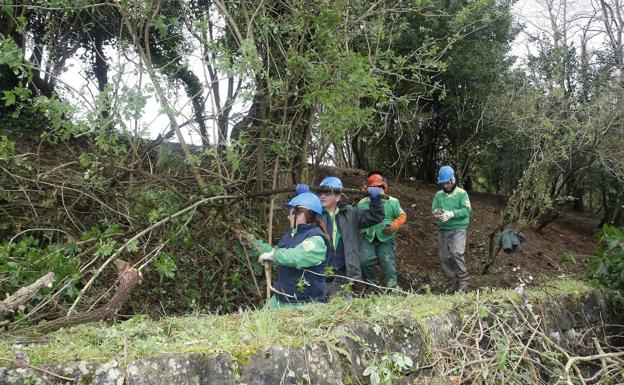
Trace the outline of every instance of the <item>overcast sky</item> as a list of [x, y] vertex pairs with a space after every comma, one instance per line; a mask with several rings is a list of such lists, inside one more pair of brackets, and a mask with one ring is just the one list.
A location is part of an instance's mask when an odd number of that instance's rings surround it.
[[[84, 67], [79, 59], [75, 57], [68, 62], [68, 70], [62, 74], [61, 80], [72, 89], [63, 93], [64, 97], [72, 99], [77, 105], [94, 104], [94, 97], [97, 93], [97, 88], [95, 83], [86, 79]], [[121, 84], [137, 87], [141, 85], [143, 94], [150, 83], [147, 74], [139, 77], [136, 64], [138, 61], [136, 57], [127, 57], [111, 49], [105, 52], [114, 64], [109, 67], [109, 81], [113, 80], [116, 74], [121, 74]], [[169, 122], [153, 95], [148, 100], [142, 116], [138, 121], [127, 122], [127, 126], [131, 131], [137, 129], [141, 135], [156, 138], [158, 134], [166, 132], [169, 126]], [[542, 28], [549, 29], [549, 23], [542, 5], [544, 0], [520, 0], [515, 4], [513, 13], [516, 21], [525, 25], [528, 32], [535, 34]], [[177, 118], [179, 125], [192, 118], [192, 108], [182, 88], [168, 90], [170, 100], [179, 114]], [[529, 50], [525, 34], [520, 32], [512, 47], [512, 54], [519, 57], [517, 65], [521, 65]], [[201, 62], [199, 48], [196, 54], [191, 55], [188, 59], [192, 69], [200, 78], [204, 84], [208, 83], [208, 76]], [[567, 1], [569, 15], [581, 11], [591, 10], [590, 0]], [[188, 131], [188, 126], [185, 130], [187, 142], [200, 145], [201, 141], [199, 134]], [[207, 123], [211, 139], [216, 134], [216, 127], [213, 119], [209, 119]], [[220, 86], [222, 95], [226, 94], [226, 82], [222, 82]], [[211, 109], [211, 98], [207, 98], [207, 115]], [[239, 104], [236, 108], [237, 112], [244, 111], [246, 107]], [[597, 43], [598, 39], [593, 42]]]

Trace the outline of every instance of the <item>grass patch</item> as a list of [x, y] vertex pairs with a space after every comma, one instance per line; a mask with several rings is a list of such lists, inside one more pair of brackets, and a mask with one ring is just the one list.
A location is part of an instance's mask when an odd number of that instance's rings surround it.
[[[99, 323], [81, 325], [34, 338], [48, 339], [50, 343], [29, 345], [27, 349], [32, 364], [37, 365], [80, 360], [104, 362], [114, 359], [124, 365], [155, 353], [196, 352], [208, 354], [228, 353], [235, 357], [240, 364], [245, 364], [249, 356], [259, 348], [274, 344], [297, 346], [320, 341], [328, 342], [337, 337], [336, 325], [359, 323], [387, 325], [409, 317], [417, 320], [469, 305], [475, 301], [477, 293], [450, 296], [435, 295], [387, 296], [373, 296], [348, 302], [338, 297], [328, 304], [312, 304], [296, 308], [286, 308], [269, 311], [265, 309], [252, 310], [241, 313], [221, 316], [209, 315], [193, 315], [182, 317], [169, 317], [156, 321], [144, 316], [137, 316], [127, 321], [113, 324]], [[529, 297], [539, 299], [555, 295], [585, 292], [593, 289], [586, 282], [565, 279], [552, 281], [543, 287], [526, 290]], [[0, 343], [0, 357], [9, 359], [13, 356], [11, 347], [18, 337], [3, 334]], [[518, 294], [512, 290], [493, 290], [479, 293], [480, 298], [502, 299]]]

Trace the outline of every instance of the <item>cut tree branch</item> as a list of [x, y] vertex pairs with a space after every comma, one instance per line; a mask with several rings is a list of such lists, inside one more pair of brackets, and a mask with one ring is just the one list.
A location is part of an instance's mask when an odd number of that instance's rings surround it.
[[136, 286], [142, 282], [142, 274], [135, 268], [130, 266], [130, 264], [121, 260], [116, 260], [115, 263], [120, 283], [118, 289], [109, 302], [97, 309], [80, 314], [62, 317], [39, 325], [24, 329], [18, 330], [17, 333], [34, 332], [48, 333], [62, 328], [90, 322], [105, 320], [115, 315], [126, 302], [130, 294]]
[[11, 296], [0, 302], [0, 315], [5, 316], [13, 312], [18, 307], [27, 301], [42, 288], [51, 288], [54, 281], [54, 272], [50, 272], [30, 285], [21, 288]]

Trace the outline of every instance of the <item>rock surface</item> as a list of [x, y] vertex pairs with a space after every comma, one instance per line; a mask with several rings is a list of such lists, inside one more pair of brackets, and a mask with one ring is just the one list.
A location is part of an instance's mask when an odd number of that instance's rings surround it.
[[[125, 367], [114, 361], [103, 364], [80, 361], [37, 368], [28, 366], [16, 367], [0, 367], [0, 385], [78, 384], [111, 385], [268, 385], [276, 384], [295, 385], [303, 384], [336, 385], [369, 381], [361, 375], [368, 364], [388, 354], [400, 353], [412, 360], [415, 366], [427, 365], [427, 350], [445, 348], [461, 328], [461, 320], [457, 311], [449, 311], [438, 315], [419, 320], [408, 318], [402, 321], [384, 325], [370, 324], [344, 325], [337, 328], [339, 338], [333, 343], [292, 346], [273, 345], [260, 348], [244, 359], [237, 359], [227, 354], [209, 355], [194, 353], [165, 353], [144, 358]], [[550, 336], [571, 349], [580, 348], [574, 345], [584, 331], [599, 325], [624, 323], [624, 314], [621, 304], [611, 301], [600, 290], [587, 293], [563, 295], [543, 301], [535, 313], [540, 314]], [[419, 378], [407, 377], [400, 380], [401, 384], [421, 384], [454, 383], [450, 378], [423, 377]], [[65, 380], [60, 377], [72, 378], [76, 381]]]

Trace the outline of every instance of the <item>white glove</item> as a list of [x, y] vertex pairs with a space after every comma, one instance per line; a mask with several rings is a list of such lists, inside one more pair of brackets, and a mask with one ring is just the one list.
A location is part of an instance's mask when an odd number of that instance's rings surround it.
[[261, 253], [258, 258], [258, 262], [262, 264], [266, 262], [267, 262], [271, 263], [275, 261], [273, 257], [274, 253], [274, 250], [270, 250], [272, 251]]
[[441, 215], [439, 219], [441, 222], [445, 222], [454, 217], [455, 216], [453, 211], [444, 211], [442, 215]]

